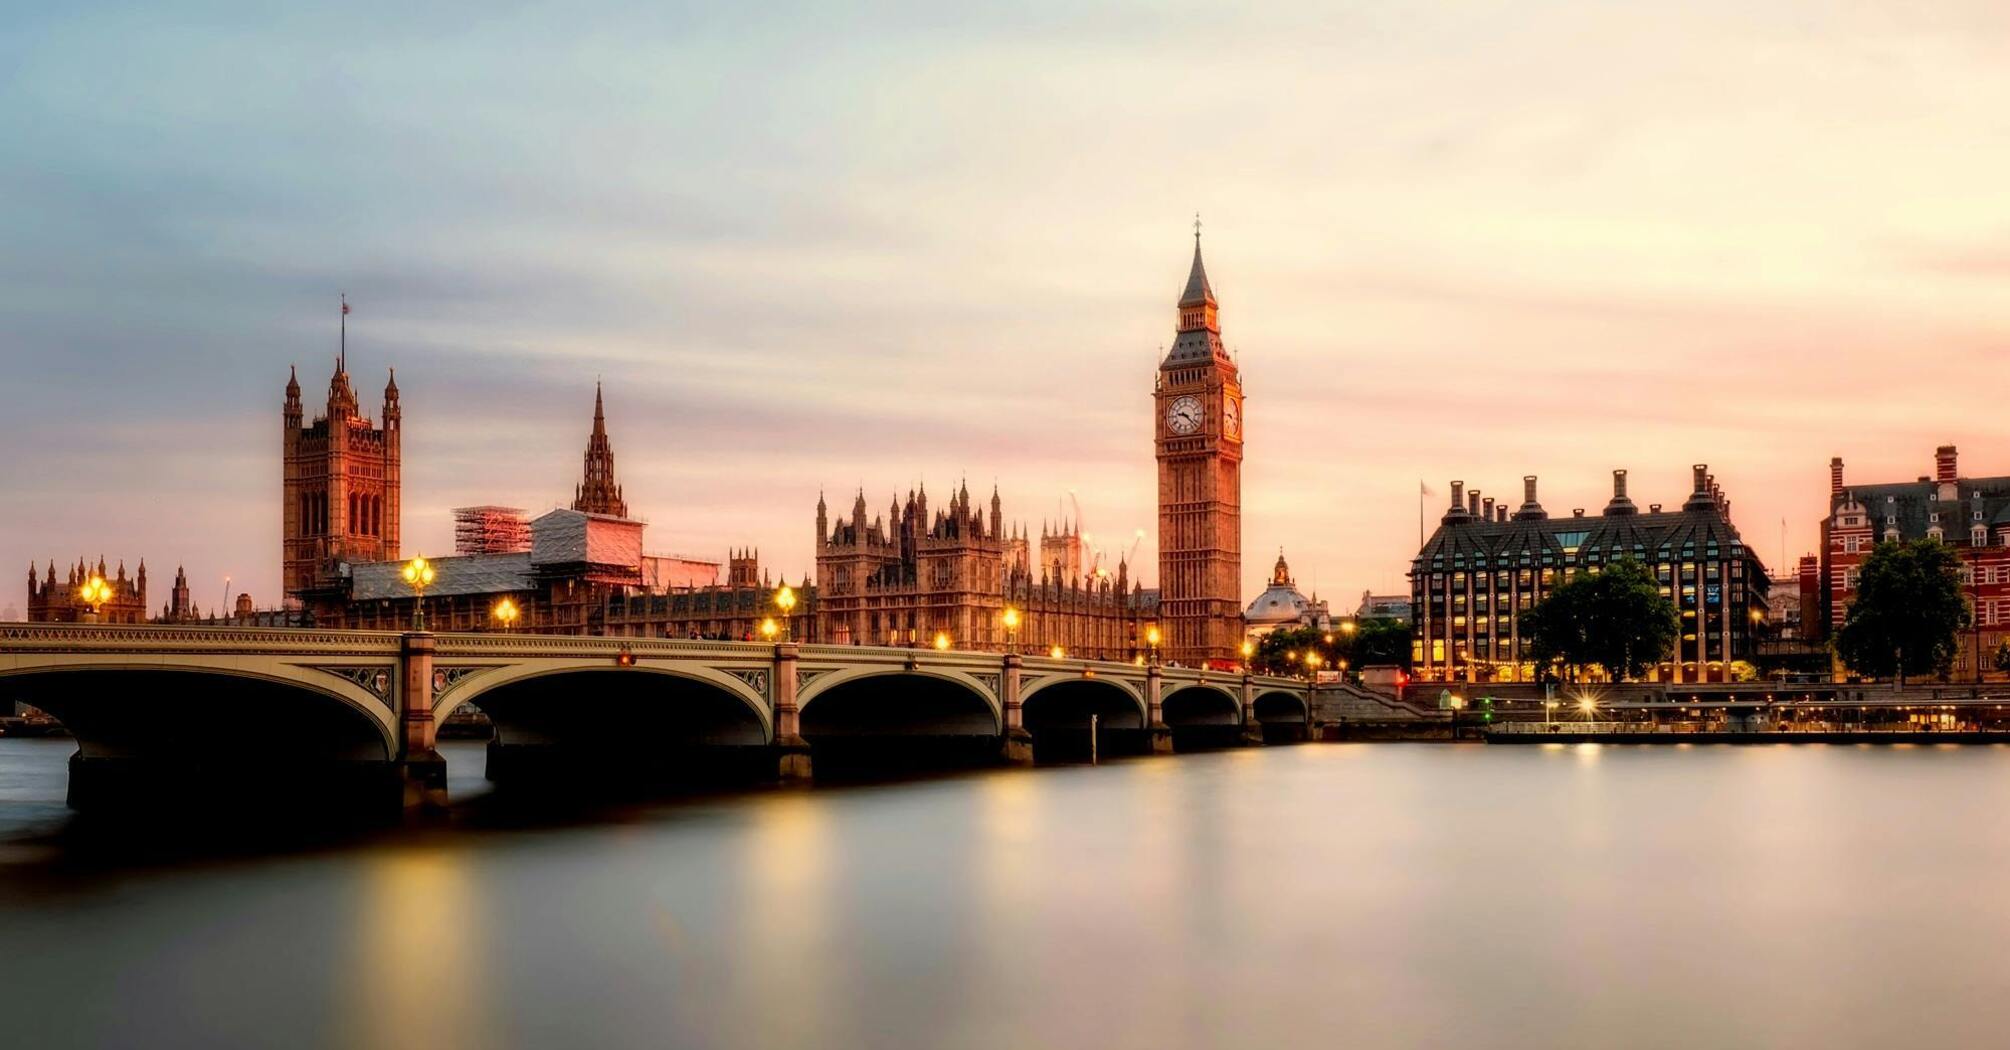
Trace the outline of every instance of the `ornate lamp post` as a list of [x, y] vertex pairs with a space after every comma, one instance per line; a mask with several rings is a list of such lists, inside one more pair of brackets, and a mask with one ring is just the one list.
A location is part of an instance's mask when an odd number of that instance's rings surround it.
[[796, 593], [789, 585], [785, 584], [777, 590], [774, 598], [775, 604], [782, 614], [781, 635], [785, 641], [789, 636], [789, 623], [792, 611], [796, 607], [798, 600]]
[[1255, 642], [1246, 639], [1241, 643], [1240, 651], [1243, 661], [1245, 672], [1253, 672], [1253, 657], [1256, 649]]
[[1016, 653], [1016, 632], [1021, 622], [1021, 614], [1015, 607], [1007, 605], [1002, 615], [1002, 622], [1006, 633], [1008, 653]]
[[511, 598], [505, 596], [492, 607], [492, 617], [505, 633], [509, 632], [521, 615], [521, 610]]
[[1159, 627], [1155, 623], [1147, 628], [1145, 638], [1148, 647], [1149, 663], [1154, 666], [1158, 665], [1159, 659], [1158, 650], [1162, 637]]
[[943, 631], [938, 631], [935, 635], [933, 641], [934, 648], [939, 651], [947, 651], [951, 646], [951, 639], [948, 633]]
[[417, 555], [404, 566], [401, 574], [406, 583], [413, 589], [415, 596], [415, 607], [412, 628], [414, 632], [425, 632], [424, 602], [424, 590], [435, 580], [435, 570], [422, 555]]
[[776, 620], [771, 617], [763, 619], [759, 626], [759, 631], [764, 641], [774, 642], [779, 630]]
[[90, 618], [87, 622], [96, 623], [99, 619], [102, 605], [113, 597], [113, 589], [101, 576], [94, 574], [79, 587], [78, 598], [90, 607]]

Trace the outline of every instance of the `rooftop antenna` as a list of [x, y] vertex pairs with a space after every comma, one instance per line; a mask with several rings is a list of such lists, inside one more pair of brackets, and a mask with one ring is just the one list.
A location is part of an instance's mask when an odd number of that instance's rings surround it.
[[340, 333], [338, 347], [338, 372], [346, 372], [346, 318], [350, 311], [350, 307], [346, 300], [346, 293], [338, 293], [340, 301]]

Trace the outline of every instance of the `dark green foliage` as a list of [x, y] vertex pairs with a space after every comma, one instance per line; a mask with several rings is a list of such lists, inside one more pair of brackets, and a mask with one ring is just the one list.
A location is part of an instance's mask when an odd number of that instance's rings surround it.
[[1634, 678], [1664, 657], [1681, 629], [1676, 606], [1662, 594], [1650, 573], [1637, 562], [1626, 558], [1595, 573], [1581, 572], [1554, 589], [1522, 616], [1521, 624], [1530, 657], [1540, 668], [1558, 664], [1573, 672], [1596, 665], [1614, 680]]
[[1272, 674], [1304, 673], [1303, 655], [1308, 652], [1319, 654], [1321, 670], [1340, 670], [1340, 661], [1346, 661], [1349, 674], [1365, 666], [1385, 664], [1407, 666], [1410, 658], [1410, 627], [1399, 620], [1388, 618], [1371, 618], [1356, 622], [1356, 630], [1350, 633], [1340, 625], [1328, 632], [1309, 627], [1282, 629], [1271, 633], [1259, 640], [1251, 664], [1259, 673]]
[[1957, 650], [1956, 633], [1969, 623], [1969, 611], [1961, 592], [1958, 557], [1954, 549], [1934, 539], [1879, 543], [1861, 564], [1857, 590], [1833, 643], [1840, 659], [1859, 675], [1882, 677], [1911, 674], [1948, 674]]

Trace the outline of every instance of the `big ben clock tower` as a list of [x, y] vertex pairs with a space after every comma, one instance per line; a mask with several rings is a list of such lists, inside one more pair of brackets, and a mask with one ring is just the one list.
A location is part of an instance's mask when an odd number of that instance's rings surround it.
[[1159, 570], [1165, 657], [1192, 666], [1237, 660], [1241, 635], [1240, 564], [1240, 468], [1243, 444], [1242, 392], [1237, 369], [1221, 341], [1217, 303], [1203, 267], [1197, 222], [1191, 271], [1178, 305], [1178, 331], [1171, 349], [1161, 364], [1155, 382], [1156, 435], [1159, 487]]

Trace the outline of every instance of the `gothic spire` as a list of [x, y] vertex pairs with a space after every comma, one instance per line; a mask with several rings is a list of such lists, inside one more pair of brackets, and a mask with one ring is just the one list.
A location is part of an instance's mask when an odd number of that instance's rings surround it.
[[1179, 303], [1181, 307], [1208, 305], [1213, 305], [1216, 301], [1207, 277], [1202, 256], [1200, 240], [1200, 220], [1196, 214], [1194, 237], [1195, 244], [1190, 273]]
[[583, 512], [626, 518], [628, 514], [628, 507], [623, 498], [621, 487], [615, 481], [613, 456], [605, 427], [604, 408], [601, 386], [597, 382], [593, 427], [584, 456], [584, 477], [577, 489], [572, 509]]

